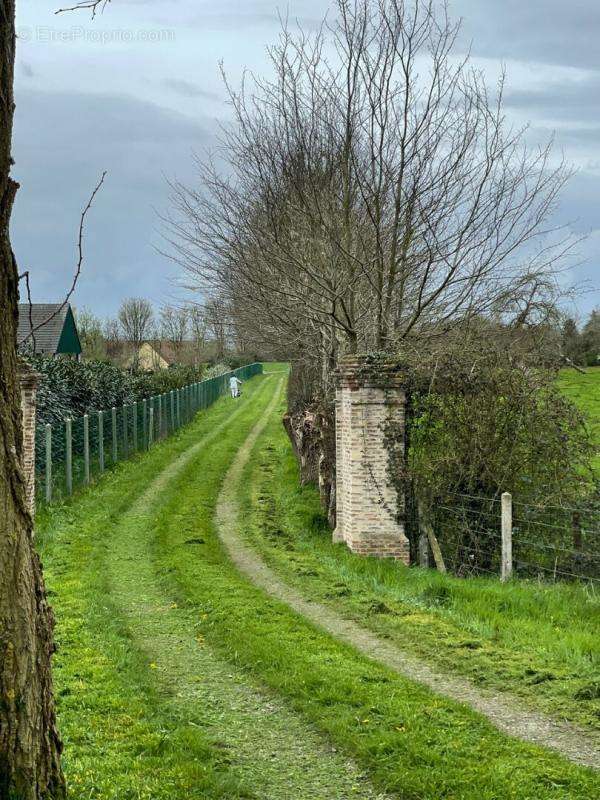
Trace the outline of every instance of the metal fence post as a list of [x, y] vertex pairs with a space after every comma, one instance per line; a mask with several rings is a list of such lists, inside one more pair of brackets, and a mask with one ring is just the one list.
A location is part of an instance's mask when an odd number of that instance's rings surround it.
[[90, 482], [90, 458], [89, 435], [89, 417], [86, 413], [83, 418], [83, 435], [84, 457], [84, 481], [87, 486]]
[[175, 409], [174, 392], [172, 389], [170, 392], [170, 405], [171, 427], [171, 431], [174, 432], [175, 430]]
[[145, 397], [142, 401], [142, 423], [143, 441], [143, 445], [146, 450], [148, 445], [147, 426], [147, 400]]
[[502, 542], [501, 581], [505, 583], [512, 575], [513, 566], [512, 551], [512, 531], [513, 527], [512, 514], [512, 495], [506, 491], [501, 498], [501, 520]]
[[112, 457], [113, 463], [116, 463], [118, 458], [117, 430], [117, 410], [114, 406], [112, 409]]
[[99, 410], [98, 415], [98, 444], [99, 466], [100, 473], [103, 473], [105, 468], [104, 449], [104, 412]]
[[46, 424], [45, 428], [46, 442], [46, 454], [45, 491], [46, 501], [51, 503], [52, 495], [52, 428], [50, 424]]
[[72, 422], [70, 418], [67, 417], [65, 425], [66, 441], [65, 440], [66, 448], [66, 459], [65, 463], [66, 477], [66, 484], [67, 492], [70, 496], [73, 490], [72, 467]]
[[133, 448], [136, 453], [138, 450], [138, 439], [137, 420], [137, 416], [138, 404], [136, 400], [132, 405], [133, 425]]
[[181, 425], [181, 396], [179, 387], [176, 391], [176, 407], [177, 427], [179, 428]]
[[149, 409], [148, 439], [148, 448], [150, 448], [153, 442], [154, 424], [154, 410], [152, 402]]
[[123, 404], [122, 408], [123, 420], [123, 454], [124, 458], [127, 458], [129, 454], [128, 433], [128, 415], [127, 406]]

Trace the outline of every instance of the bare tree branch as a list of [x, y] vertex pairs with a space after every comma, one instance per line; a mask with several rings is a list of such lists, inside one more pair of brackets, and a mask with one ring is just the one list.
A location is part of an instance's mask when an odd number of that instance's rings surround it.
[[98, 9], [103, 12], [105, 8], [112, 0], [82, 0], [82, 2], [77, 3], [73, 6], [59, 9], [54, 14], [58, 14], [88, 9], [92, 11], [92, 19], [96, 16]]
[[78, 234], [78, 259], [71, 285], [63, 301], [57, 309], [46, 319], [33, 328], [31, 309], [32, 305], [29, 282], [29, 272], [25, 272], [28, 295], [29, 311], [29, 316], [31, 329], [28, 335], [20, 344], [26, 342], [29, 338], [33, 339], [35, 349], [35, 342], [34, 333], [46, 325], [59, 314], [60, 314], [69, 302], [76, 288], [81, 272], [84, 259], [83, 242], [84, 229], [86, 216], [90, 209], [98, 192], [103, 184], [107, 172], [104, 170], [98, 183], [92, 192], [84, 208], [81, 213]]

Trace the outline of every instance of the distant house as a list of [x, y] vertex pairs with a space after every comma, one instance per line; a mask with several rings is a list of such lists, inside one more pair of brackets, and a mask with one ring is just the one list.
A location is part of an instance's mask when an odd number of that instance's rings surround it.
[[129, 369], [138, 369], [144, 371], [156, 371], [168, 368], [173, 361], [163, 347], [157, 343], [153, 345], [148, 342], [144, 342], [140, 347], [137, 352], [132, 354], [125, 362], [125, 367]]
[[70, 304], [19, 304], [19, 311], [17, 335], [18, 346], [23, 349], [32, 349], [35, 353], [53, 356], [64, 355], [81, 356], [82, 348], [73, 313]]

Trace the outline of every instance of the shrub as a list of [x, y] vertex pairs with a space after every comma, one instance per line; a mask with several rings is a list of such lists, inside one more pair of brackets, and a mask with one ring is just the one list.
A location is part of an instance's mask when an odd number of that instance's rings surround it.
[[232, 371], [232, 369], [228, 364], [222, 363], [217, 363], [206, 370], [204, 374], [205, 379], [208, 379], [217, 377]]
[[168, 392], [202, 379], [202, 371], [191, 367], [179, 366], [153, 373], [129, 372], [109, 363], [99, 361], [81, 362], [70, 359], [36, 356], [28, 358], [33, 367], [41, 376], [38, 392], [37, 416], [39, 422], [52, 424], [63, 421], [67, 416], [76, 418], [90, 412], [121, 406], [155, 395]]
[[[444, 553], [464, 571], [495, 570], [499, 549], [499, 495], [509, 491], [520, 504], [543, 509], [561, 508], [592, 503], [595, 485], [591, 464], [594, 448], [582, 415], [557, 387], [555, 371], [534, 367], [487, 346], [471, 351], [466, 343], [463, 351], [454, 348], [436, 356], [432, 369], [421, 363], [407, 369], [408, 403], [406, 426], [393, 420], [387, 430], [390, 472], [407, 504], [398, 510], [405, 518], [414, 556], [420, 527], [419, 518], [425, 516], [436, 531]], [[553, 515], [526, 531], [525, 539], [541, 536], [540, 531], [556, 532], [554, 539], [539, 546], [566, 546]], [[566, 527], [564, 536], [572, 535]]]

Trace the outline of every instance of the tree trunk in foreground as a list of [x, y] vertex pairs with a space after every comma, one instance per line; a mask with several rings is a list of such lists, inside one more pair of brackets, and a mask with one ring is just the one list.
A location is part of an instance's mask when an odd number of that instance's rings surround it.
[[61, 746], [56, 727], [51, 674], [53, 615], [47, 603], [40, 562], [33, 546], [33, 522], [27, 507], [24, 477], [21, 468], [22, 434], [16, 339], [18, 303], [18, 274], [9, 239], [9, 225], [12, 206], [18, 185], [10, 179], [12, 125], [14, 105], [13, 88], [15, 41], [15, 0], [0, 0], [0, 360], [0, 800], [54, 800], [65, 797], [65, 786], [60, 765]]

